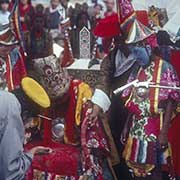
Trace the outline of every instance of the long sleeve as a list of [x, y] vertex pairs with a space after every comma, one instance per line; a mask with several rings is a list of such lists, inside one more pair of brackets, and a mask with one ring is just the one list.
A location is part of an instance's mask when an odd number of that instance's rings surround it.
[[[22, 121], [20, 114], [21, 110], [20, 109], [20, 105], [17, 100], [13, 95], [9, 94], [3, 94], [5, 95], [4, 100], [4, 106], [8, 106], [7, 111], [7, 116], [6, 116], [8, 124], [7, 124], [0, 146], [0, 166], [1, 164], [0, 173], [0, 180], [20, 180], [24, 178], [26, 172], [31, 164], [31, 163], [33, 156], [29, 153], [25, 153], [23, 150], [24, 130], [23, 124]], [[0, 107], [0, 111], [4, 110]], [[1, 106], [3, 104], [1, 103], [0, 103]]]
[[99, 81], [99, 83], [96, 88], [101, 90], [109, 96], [111, 87], [111, 81], [113, 77], [114, 73], [115, 64], [114, 61], [116, 50], [113, 50], [103, 61], [101, 65]]
[[109, 56], [106, 57], [103, 61], [101, 65], [99, 81], [99, 83], [96, 87], [94, 94], [92, 98], [92, 102], [95, 104], [96, 104], [101, 107], [104, 112], [106, 112], [109, 108], [111, 103], [110, 100], [109, 95], [110, 97], [111, 81], [113, 77], [114, 71], [114, 62], [115, 52], [117, 51], [112, 51]]

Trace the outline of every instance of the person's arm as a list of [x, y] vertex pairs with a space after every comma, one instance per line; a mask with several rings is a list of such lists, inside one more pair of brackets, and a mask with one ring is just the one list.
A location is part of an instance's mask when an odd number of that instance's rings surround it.
[[[24, 178], [26, 172], [30, 166], [34, 155], [35, 154], [40, 150], [44, 150], [43, 149], [42, 147], [36, 147], [32, 149], [28, 152], [24, 152], [23, 146], [24, 136], [24, 128], [23, 123], [21, 117], [21, 110], [20, 105], [16, 98], [12, 95], [9, 96], [11, 97], [5, 98], [8, 106], [7, 114], [6, 118], [8, 123], [1, 142], [1, 146], [0, 150], [1, 156], [1, 168], [3, 168], [3, 176], [5, 176], [1, 178], [8, 180], [13, 180], [17, 179], [20, 180]], [[43, 148], [46, 149], [48, 148]]]
[[6, 101], [7, 101], [8, 109], [6, 118], [8, 123], [4, 134], [1, 143], [2, 163], [1, 165], [3, 169], [4, 179], [9, 180], [19, 179], [19, 180], [23, 179], [25, 174], [31, 163], [33, 157], [33, 153], [26, 153], [23, 151], [23, 147], [24, 129], [20, 114], [21, 110], [20, 105], [16, 98], [12, 95], [8, 96], [10, 97], [7, 96]]
[[111, 79], [113, 78], [114, 68], [114, 59], [113, 59], [115, 55], [113, 54], [115, 54], [114, 49], [108, 56], [103, 59], [105, 60], [103, 60], [101, 65], [99, 79], [99, 83], [96, 87], [96, 89], [99, 89], [103, 91], [108, 96], [110, 95], [111, 83]]
[[111, 103], [109, 96], [110, 96], [111, 80], [113, 75], [114, 66], [112, 56], [107, 56], [103, 61], [101, 65], [99, 81], [99, 84], [97, 85], [91, 101], [92, 101], [94, 105], [93, 107], [93, 111], [92, 116], [95, 117], [97, 116], [101, 109], [104, 112], [108, 111], [109, 107], [110, 107]]
[[132, 121], [132, 115], [134, 114], [130, 113], [129, 113], [126, 121], [121, 135], [120, 140], [122, 144], [126, 144], [125, 143], [127, 140], [128, 135], [130, 128], [129, 130], [130, 126], [130, 125]]
[[165, 110], [165, 113], [163, 117], [164, 117], [161, 131], [160, 132], [158, 139], [160, 144], [162, 147], [163, 149], [163, 147], [166, 148], [168, 143], [168, 131], [169, 129], [172, 116], [173, 108], [173, 100], [168, 100]]
[[3, 138], [2, 147], [3, 145], [2, 152], [3, 155], [2, 160], [2, 166], [4, 166], [4, 178], [7, 180], [11, 180], [18, 179], [20, 180], [24, 178], [26, 172], [31, 164], [32, 158], [33, 158], [33, 154], [29, 153], [25, 153], [23, 150], [22, 142], [21, 141], [18, 134], [19, 134], [15, 128], [11, 129], [8, 127]]

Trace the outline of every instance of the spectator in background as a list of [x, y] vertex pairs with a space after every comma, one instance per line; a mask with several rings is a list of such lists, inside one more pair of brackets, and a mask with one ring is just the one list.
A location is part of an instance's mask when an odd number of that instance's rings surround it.
[[9, 24], [9, 18], [10, 12], [8, 11], [9, 7], [9, 0], [0, 0], [0, 27], [4, 25]]
[[[108, 0], [104, 1], [106, 2], [106, 12], [104, 13], [104, 17], [109, 17], [114, 15], [116, 14], [115, 10], [114, 12], [115, 4], [114, 0]], [[103, 38], [102, 41], [104, 50], [107, 55], [109, 52], [110, 47], [111, 49], [112, 42], [112, 38], [106, 37], [107, 38]]]
[[63, 8], [64, 6], [65, 11], [65, 15], [67, 18], [68, 8], [68, 4], [69, 0], [60, 0], [60, 2], [62, 6]]
[[91, 8], [93, 9], [89, 8], [88, 11], [88, 12], [90, 19], [92, 27], [92, 28], [96, 26], [97, 21], [102, 18], [103, 18], [104, 14], [103, 16], [104, 12], [103, 14], [103, 8], [100, 4], [96, 4]]
[[102, 13], [103, 9], [103, 8], [101, 4], [96, 4], [94, 7], [95, 11], [95, 15], [96, 19], [100, 19], [103, 18], [103, 11]]
[[26, 63], [30, 63], [29, 66], [31, 63], [31, 59], [38, 58], [42, 58], [47, 56], [47, 52], [48, 53], [52, 52], [52, 40], [48, 32], [46, 32], [44, 27], [45, 19], [44, 9], [43, 5], [39, 4], [38, 4], [35, 9], [35, 11], [32, 24], [32, 29], [28, 34], [26, 41], [26, 47], [28, 55], [28, 60], [30, 60]]
[[45, 27], [49, 30], [52, 37], [54, 39], [58, 38], [60, 35], [60, 25], [61, 21], [65, 19], [66, 15], [65, 9], [61, 4], [59, 0], [52, 0], [50, 1], [50, 5], [45, 11]]
[[106, 8], [104, 1], [102, 0], [87, 0], [87, 5], [88, 3], [89, 8], [93, 7], [97, 4], [100, 4], [103, 8], [104, 12]]
[[76, 27], [74, 30], [73, 28], [71, 40], [72, 46], [74, 57], [79, 58], [79, 33], [83, 27], [85, 27], [89, 29], [91, 29], [91, 26], [89, 17], [86, 11], [86, 13], [84, 12], [82, 12], [78, 14], [76, 21]]
[[87, 14], [88, 10], [88, 4], [87, 3], [83, 3], [81, 7], [82, 12], [86, 12]]
[[19, 6], [20, 20], [22, 28], [23, 33], [24, 32], [28, 32], [26, 31], [30, 30], [31, 17], [33, 16], [34, 11], [33, 7], [31, 3], [31, 0], [20, 0]]
[[77, 17], [77, 27], [80, 31], [84, 26], [87, 27], [90, 31], [91, 27], [89, 16], [87, 12], [81, 12]]
[[71, 23], [71, 27], [75, 27], [76, 25], [76, 21], [75, 10], [71, 5], [68, 9], [68, 11], [67, 15], [70, 19]]
[[104, 14], [105, 17], [110, 16], [114, 14], [115, 14], [114, 7], [115, 9], [115, 4], [114, 0], [106, 0], [106, 12]]

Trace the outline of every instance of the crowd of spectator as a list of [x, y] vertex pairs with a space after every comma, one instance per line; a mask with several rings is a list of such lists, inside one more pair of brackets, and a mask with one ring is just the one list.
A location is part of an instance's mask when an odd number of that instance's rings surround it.
[[[76, 42], [79, 42], [79, 33], [82, 28], [85, 27], [90, 31], [94, 28], [98, 20], [106, 16], [108, 16], [114, 13], [115, 4], [114, 0], [109, 0], [105, 1], [101, 0], [88, 0], [82, 4], [78, 3], [72, 5], [68, 0], [51, 0], [49, 6], [45, 8], [42, 4], [38, 4], [34, 7], [31, 0], [19, 0], [19, 9], [20, 21], [26, 42], [27, 52], [30, 52], [29, 56], [33, 55], [35, 57], [39, 56], [44, 56], [43, 51], [44, 53], [44, 48], [51, 48], [49, 47], [44, 47], [45, 42], [51, 39], [55, 42], [62, 46], [63, 46], [63, 35], [61, 27], [61, 22], [68, 18], [70, 19], [71, 29], [70, 35], [71, 39], [71, 43], [73, 51], [75, 57], [79, 58], [79, 44]], [[0, 21], [0, 25], [7, 24], [9, 15], [15, 1], [1, 0]], [[93, 36], [91, 32], [91, 44], [95, 44], [95, 41]], [[98, 42], [102, 42], [98, 38]], [[50, 49], [46, 49], [47, 52]]]

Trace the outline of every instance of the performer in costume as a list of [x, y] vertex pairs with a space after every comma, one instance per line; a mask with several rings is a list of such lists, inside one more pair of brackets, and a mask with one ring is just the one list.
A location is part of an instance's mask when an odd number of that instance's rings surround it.
[[[43, 117], [47, 120], [43, 124], [43, 141], [39, 142], [32, 142], [31, 144], [27, 144], [27, 148], [37, 145], [50, 145], [53, 149], [54, 153], [49, 156], [43, 156], [42, 158], [38, 158], [33, 161], [32, 171], [28, 173], [28, 179], [37, 178], [50, 177], [53, 179], [57, 179], [62, 176], [70, 179], [89, 178], [109, 180], [116, 179], [112, 170], [111, 169], [111, 163], [110, 158], [112, 158], [115, 151], [112, 150], [115, 149], [108, 125], [107, 123], [99, 120], [92, 124], [89, 120], [89, 115], [92, 111], [90, 103], [90, 99], [92, 95], [92, 90], [88, 85], [78, 80], [71, 79], [65, 67], [61, 67], [61, 64], [68, 65], [70, 64], [63, 58], [59, 60], [53, 55], [50, 56], [33, 60], [34, 62], [34, 69], [40, 82], [46, 90], [51, 99], [51, 106], [49, 110], [45, 115], [49, 117]], [[62, 129], [64, 126], [64, 134]], [[108, 130], [109, 134], [106, 134]]]
[[2, 26], [0, 26], [0, 64], [3, 76], [1, 79], [3, 79], [4, 86], [2, 86], [3, 88], [8, 90], [10, 91], [14, 89], [19, 87], [21, 82], [22, 78], [26, 76], [26, 71], [24, 63], [24, 53], [22, 47], [20, 43], [19, 28], [17, 22], [17, 4], [16, 4], [13, 9], [13, 10], [10, 15], [10, 19], [12, 20], [12, 24], [14, 28], [14, 30], [11, 29], [9, 23]]
[[[135, 19], [135, 13], [129, 1], [118, 1], [118, 10], [117, 14], [113, 14], [99, 21], [97, 25], [94, 30], [94, 35], [102, 37], [105, 39], [107, 38], [113, 40], [114, 44], [108, 55], [103, 60], [101, 67], [100, 75], [99, 79], [99, 83], [96, 87], [92, 100], [94, 104], [93, 111], [90, 118], [94, 119], [98, 115], [100, 110], [103, 109], [103, 111], [110, 111], [109, 121], [110, 125], [116, 145], [118, 149], [120, 157], [122, 156], [123, 146], [119, 141], [122, 130], [128, 114], [128, 112], [124, 106], [124, 102], [118, 97], [113, 95], [112, 91], [118, 87], [125, 85], [129, 76], [131, 72], [134, 68], [138, 67], [135, 56], [134, 56], [129, 47], [125, 42], [126, 36], [126, 32], [128, 29], [125, 24], [129, 24]], [[119, 163], [114, 164], [114, 168], [115, 168], [119, 178], [124, 177], [128, 180], [128, 175], [129, 173], [122, 160], [119, 166]]]
[[[123, 92], [122, 97], [127, 99], [125, 106], [130, 111], [122, 134], [121, 141], [125, 143], [125, 147], [123, 156], [136, 179], [162, 179], [162, 175], [161, 173], [163, 165], [167, 165], [169, 169], [168, 169], [172, 174], [171, 154], [168, 145], [168, 130], [170, 126], [173, 111], [176, 109], [176, 104], [180, 99], [180, 95], [178, 91], [174, 89], [152, 88], [148, 88], [139, 86], [141, 87], [128, 88]], [[141, 67], [133, 71], [129, 78], [128, 83], [136, 79], [137, 79], [141, 82], [150, 82], [158, 85], [178, 87], [180, 83], [175, 71], [171, 65], [154, 54], [153, 50], [148, 42], [148, 38], [152, 33], [150, 30], [148, 34], [147, 28], [143, 29], [136, 19], [132, 25], [129, 32], [128, 38], [126, 39], [126, 43], [131, 45], [132, 52], [135, 56], [137, 61]]]

